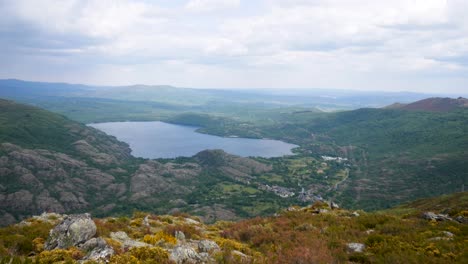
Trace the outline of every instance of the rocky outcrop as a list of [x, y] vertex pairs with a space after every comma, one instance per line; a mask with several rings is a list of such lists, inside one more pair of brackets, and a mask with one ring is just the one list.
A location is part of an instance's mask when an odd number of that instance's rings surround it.
[[362, 253], [365, 249], [365, 245], [361, 243], [349, 243], [346, 245], [347, 247], [348, 252], [353, 253]]
[[91, 206], [108, 201], [114, 201], [126, 195], [127, 189], [125, 184], [116, 182], [116, 178], [111, 174], [93, 167], [84, 161], [72, 157], [66, 154], [52, 151], [38, 149], [34, 150], [22, 148], [16, 145], [3, 142], [0, 146], [0, 153], [4, 153], [0, 157], [0, 212], [4, 212], [0, 216], [0, 226], [11, 223], [34, 214], [45, 212], [67, 213], [85, 210], [91, 210]]
[[109, 246], [106, 241], [102, 238], [92, 238], [86, 242], [79, 248], [89, 253], [83, 258], [83, 260], [88, 261], [98, 261], [102, 260], [106, 261], [110, 259], [111, 256], [115, 254], [115, 252], [112, 247]]
[[102, 165], [108, 165], [118, 163], [118, 162], [117, 158], [109, 154], [100, 152], [100, 151], [91, 145], [85, 140], [79, 140], [75, 142], [74, 141], [73, 145], [76, 150], [80, 153], [89, 157], [96, 163]]
[[79, 215], [70, 215], [64, 218], [64, 220], [50, 231], [49, 237], [45, 245], [45, 250], [50, 250], [58, 248], [63, 250], [72, 246], [79, 246], [83, 244], [90, 239], [95, 236], [96, 232], [96, 226], [94, 222], [91, 218], [89, 214], [81, 214]]
[[437, 214], [433, 212], [425, 212], [422, 214], [422, 218], [427, 220], [442, 221], [452, 221], [453, 219], [448, 216], [449, 215], [443, 214]]
[[192, 179], [198, 175], [201, 171], [200, 166], [194, 163], [189, 163], [179, 164], [169, 163], [163, 164], [156, 161], [148, 161], [145, 163], [140, 165], [138, 170], [131, 176], [131, 201], [137, 201], [142, 199], [151, 198], [156, 193], [166, 192], [175, 195], [186, 194], [191, 191], [186, 186], [182, 186], [178, 181], [184, 181]]
[[145, 243], [131, 239], [126, 233], [122, 231], [117, 231], [119, 232], [112, 232], [110, 235], [111, 238], [117, 241], [122, 244], [122, 248], [126, 249], [134, 247], [139, 247], [152, 246], [149, 244]]
[[249, 158], [246, 158], [233, 155], [227, 153], [222, 150], [205, 150], [198, 153], [194, 156], [197, 161], [206, 168], [219, 170], [219, 171], [237, 181], [244, 182], [244, 183], [249, 182], [252, 177], [252, 174], [256, 174], [269, 171], [273, 168], [272, 167]]
[[211, 240], [202, 240], [198, 242], [198, 248], [199, 252], [211, 253], [216, 251], [220, 250], [220, 248], [217, 243]]
[[170, 256], [170, 260], [171, 260], [178, 264], [190, 264], [203, 263], [202, 257], [191, 247], [187, 245], [180, 245], [175, 247], [172, 251]]

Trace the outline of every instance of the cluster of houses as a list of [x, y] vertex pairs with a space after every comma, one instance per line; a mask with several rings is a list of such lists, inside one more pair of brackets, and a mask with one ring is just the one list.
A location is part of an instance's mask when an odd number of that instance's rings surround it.
[[324, 201], [324, 200], [320, 195], [316, 194], [311, 190], [309, 190], [305, 191], [303, 187], [302, 189], [298, 196], [298, 200], [302, 202], [309, 202]]
[[326, 161], [336, 161], [340, 162], [344, 161], [348, 161], [348, 159], [347, 158], [337, 157], [325, 156], [321, 156], [322, 159]]
[[279, 196], [283, 198], [293, 197], [296, 194], [289, 188], [283, 187], [275, 185], [272, 186], [268, 185], [260, 185], [259, 188], [260, 189], [272, 192]]

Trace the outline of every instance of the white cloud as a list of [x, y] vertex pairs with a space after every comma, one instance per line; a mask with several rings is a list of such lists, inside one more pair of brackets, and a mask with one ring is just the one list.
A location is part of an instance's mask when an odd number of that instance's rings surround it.
[[[10, 38], [0, 45], [0, 55], [6, 58], [0, 68], [6, 68], [7, 61], [17, 63], [30, 61], [48, 63], [57, 71], [50, 71], [51, 81], [59, 70], [94, 69], [107, 79], [98, 82], [118, 84], [126, 79], [140, 83], [169, 83], [174, 85], [223, 87], [240, 86], [265, 87], [272, 86], [295, 87], [332, 87], [370, 89], [391, 89], [398, 85], [408, 90], [421, 86], [436, 88], [446, 83], [457, 84], [454, 89], [468, 89], [468, 18], [463, 14], [468, 8], [468, 2], [464, 0], [346, 0], [260, 0], [256, 1], [220, 0], [162, 1], [132, 0], [45, 0], [41, 1], [23, 0], [3, 0], [0, 6], [0, 37]], [[87, 70], [79, 77], [95, 81], [97, 75]], [[1, 77], [13, 73], [11, 69], [0, 71]], [[435, 75], [439, 76], [437, 82], [426, 81]], [[17, 68], [16, 78], [21, 75], [21, 66]], [[158, 75], [151, 74], [151, 69], [157, 69]], [[393, 79], [412, 80], [407, 82], [398, 82]], [[30, 69], [28, 76], [34, 73]]]
[[230, 9], [237, 8], [240, 4], [240, 0], [189, 0], [185, 6], [188, 10], [196, 12], [208, 12], [220, 10]]

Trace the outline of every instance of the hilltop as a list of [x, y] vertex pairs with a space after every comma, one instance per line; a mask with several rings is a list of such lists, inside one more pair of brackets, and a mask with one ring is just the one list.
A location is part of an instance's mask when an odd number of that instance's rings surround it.
[[443, 197], [421, 200], [390, 210], [373, 213], [346, 210], [318, 202], [305, 207], [291, 207], [270, 217], [261, 217], [235, 222], [218, 222], [209, 225], [205, 224], [198, 218], [186, 214], [170, 215], [157, 215], [137, 212], [131, 217], [90, 218], [88, 214], [78, 215], [41, 214], [0, 230], [0, 261], [51, 263], [61, 262], [72, 263], [102, 263], [106, 261], [113, 263], [341, 263], [345, 262], [358, 263], [466, 263], [468, 259], [468, 213], [467, 208], [468, 192]]
[[445, 98], [435, 97], [433, 98], [429, 98], [406, 104], [397, 103], [390, 105], [384, 108], [391, 109], [399, 109], [413, 111], [425, 111], [442, 112], [446, 112], [458, 110], [465, 108], [468, 108], [468, 99], [461, 97], [455, 99], [453, 98]]

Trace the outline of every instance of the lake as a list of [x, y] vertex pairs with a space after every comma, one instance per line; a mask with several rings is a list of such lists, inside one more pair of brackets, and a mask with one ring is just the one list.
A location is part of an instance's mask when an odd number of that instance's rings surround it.
[[133, 156], [153, 159], [156, 158], [173, 158], [181, 156], [190, 157], [203, 150], [210, 149], [221, 149], [228, 153], [246, 157], [250, 156], [269, 157], [276, 157], [286, 155], [292, 155], [291, 149], [298, 146], [276, 140], [263, 139], [229, 138], [204, 134], [196, 132], [197, 127], [178, 125], [156, 121], [154, 122], [112, 122], [88, 124], [93, 127], [115, 137], [119, 140], [128, 143], [132, 151]]

